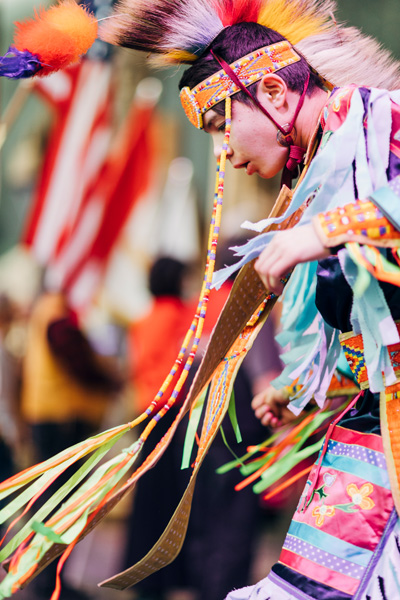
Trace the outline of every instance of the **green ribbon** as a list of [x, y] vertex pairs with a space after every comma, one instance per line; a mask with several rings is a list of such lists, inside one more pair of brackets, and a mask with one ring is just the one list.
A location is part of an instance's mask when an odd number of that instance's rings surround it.
[[209, 384], [199, 397], [194, 406], [191, 413], [185, 437], [184, 444], [181, 468], [182, 470], [188, 468], [190, 465], [190, 461], [194, 444], [196, 432], [198, 428], [206, 397], [209, 389]]
[[228, 409], [228, 413], [233, 429], [235, 433], [237, 443], [240, 443], [242, 440], [242, 438], [237, 418], [235, 398], [235, 394], [233, 389], [232, 392]]
[[[94, 466], [98, 464], [115, 443], [124, 435], [125, 431], [123, 431], [97, 450], [92, 456], [88, 458], [85, 462], [55, 494], [44, 504], [0, 552], [0, 562], [9, 557], [31, 532], [32, 528], [32, 523], [35, 521], [42, 522], [60, 503], [87, 475]], [[41, 478], [16, 498], [14, 502], [4, 508], [0, 513], [3, 522], [3, 513], [8, 518], [9, 514], [15, 512], [15, 507], [26, 506], [42, 485], [46, 483], [54, 474], [59, 473], [65, 468], [65, 463], [54, 468], [47, 473], [43, 474]], [[74, 462], [71, 456], [71, 460], [67, 462], [68, 466]]]

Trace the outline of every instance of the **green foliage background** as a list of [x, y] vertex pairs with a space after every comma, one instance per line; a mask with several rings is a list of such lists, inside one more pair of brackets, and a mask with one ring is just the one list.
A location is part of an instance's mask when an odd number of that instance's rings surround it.
[[337, 15], [340, 19], [358, 27], [364, 32], [375, 37], [385, 46], [391, 49], [394, 55], [400, 59], [400, 38], [399, 34], [400, 22], [399, 0], [336, 0], [339, 8]]

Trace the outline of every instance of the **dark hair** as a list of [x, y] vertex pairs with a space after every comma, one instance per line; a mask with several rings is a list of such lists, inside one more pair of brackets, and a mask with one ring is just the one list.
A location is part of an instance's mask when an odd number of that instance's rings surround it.
[[106, 394], [114, 394], [120, 392], [124, 385], [123, 377], [109, 365], [105, 364], [97, 355], [93, 349], [87, 337], [69, 317], [62, 317], [49, 323], [46, 333], [50, 350], [63, 369], [79, 384], [85, 389]]
[[151, 268], [149, 276], [149, 288], [152, 295], [156, 297], [167, 296], [171, 296], [180, 297], [182, 293], [182, 282], [184, 273], [186, 266], [181, 262], [173, 258], [163, 257], [156, 260]]
[[[205, 79], [217, 72], [221, 67], [211, 54], [211, 49], [229, 64], [251, 52], [259, 48], [286, 40], [283, 36], [275, 31], [257, 23], [241, 23], [224, 28], [192, 66], [184, 72], [179, 84], [179, 90], [186, 86], [192, 88]], [[278, 75], [284, 80], [289, 89], [302, 94], [307, 76], [310, 71], [310, 67], [304, 57], [300, 55], [301, 60], [278, 71]], [[311, 71], [310, 79], [307, 94], [311, 95], [316, 87], [323, 87], [317, 75]], [[249, 105], [254, 106], [251, 100], [244, 92], [240, 91], [234, 95], [232, 99]], [[225, 105], [221, 102], [212, 108], [217, 112], [223, 114]], [[255, 96], [259, 81], [247, 88]]]

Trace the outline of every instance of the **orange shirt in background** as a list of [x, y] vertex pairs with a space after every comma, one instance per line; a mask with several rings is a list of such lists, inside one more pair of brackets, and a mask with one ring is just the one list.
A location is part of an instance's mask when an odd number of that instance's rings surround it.
[[[135, 413], [140, 414], [149, 406], [171, 369], [176, 359], [187, 331], [195, 314], [196, 304], [185, 302], [175, 297], [169, 296], [165, 296], [154, 299], [152, 307], [146, 316], [132, 324], [129, 333], [129, 342], [130, 370], [135, 392]], [[164, 404], [165, 400], [160, 400], [160, 407]]]

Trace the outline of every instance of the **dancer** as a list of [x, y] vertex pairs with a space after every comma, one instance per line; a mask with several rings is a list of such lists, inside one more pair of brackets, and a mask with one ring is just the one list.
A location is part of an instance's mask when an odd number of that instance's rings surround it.
[[[238, 251], [242, 264], [261, 253], [254, 266], [268, 290], [280, 295], [285, 277], [296, 267], [288, 286], [283, 317], [292, 360], [277, 383], [282, 386], [300, 377], [301, 390], [290, 404], [297, 415], [312, 397], [322, 405], [341, 346], [363, 391], [330, 427], [316, 466], [312, 471], [288, 532], [279, 561], [267, 578], [255, 586], [230, 593], [231, 600], [260, 597], [281, 600], [292, 598], [357, 598], [398, 597], [400, 560], [397, 540], [400, 529], [395, 504], [399, 510], [396, 410], [398, 402], [397, 364], [400, 306], [398, 257], [399, 227], [396, 215], [399, 198], [400, 146], [396, 139], [400, 126], [400, 94], [367, 87], [371, 85], [394, 89], [400, 85], [399, 69], [373, 42], [331, 20], [332, 2], [265, 2], [228, 4], [222, 31], [214, 33], [181, 80], [181, 99], [187, 116], [195, 126], [212, 134], [216, 157], [224, 151], [234, 167], [269, 178], [283, 170], [286, 183], [298, 164], [304, 169], [291, 204], [281, 222], [306, 202], [308, 207], [294, 230], [262, 235]], [[123, 26], [124, 17], [109, 24], [110, 39], [124, 45], [155, 51], [167, 60], [172, 58], [172, 46], [178, 37], [178, 11], [191, 10], [183, 2], [173, 15], [159, 14], [161, 2], [147, 12], [139, 2], [121, 2], [119, 12], [130, 12], [131, 24]], [[194, 17], [181, 36], [189, 37], [194, 49], [204, 31], [213, 30], [212, 18], [203, 14], [204, 26], [201, 30]], [[319, 329], [302, 348], [298, 345], [312, 321]], [[151, 38], [159, 19], [169, 23], [157, 40]], [[150, 13], [153, 29], [146, 35], [143, 24]], [[266, 221], [254, 226], [260, 232], [270, 223]], [[207, 7], [222, 11], [221, 3], [212, 3]], [[253, 23], [268, 14], [271, 22]], [[228, 142], [225, 135], [227, 124], [232, 128]], [[226, 107], [232, 105], [231, 124]]]
[[[292, 231], [267, 231], [237, 250], [242, 265], [259, 256], [254, 266], [269, 292], [267, 299], [281, 293], [287, 280], [283, 318], [285, 344], [292, 345], [278, 387], [298, 382], [289, 406], [298, 415], [313, 397], [321, 407], [342, 347], [362, 391], [330, 425], [318, 461], [310, 475], [288, 533], [279, 562], [259, 585], [230, 593], [231, 600], [257, 597], [285, 600], [294, 598], [335, 600], [398, 597], [400, 590], [398, 535], [399, 487], [398, 421], [399, 387], [398, 379], [400, 342], [397, 320], [400, 316], [399, 291], [399, 247], [400, 92], [392, 91], [400, 87], [399, 65], [372, 40], [334, 20], [335, 3], [330, 0], [261, 0], [253, 2], [213, 0], [162, 1], [122, 0], [102, 32], [104, 40], [152, 53], [157, 63], [192, 63], [181, 81], [181, 101], [191, 123], [213, 135], [215, 154], [252, 174], [271, 177], [281, 171], [286, 185], [302, 170], [289, 207], [280, 217], [251, 226], [261, 232], [272, 224], [282, 228], [292, 216], [299, 220]], [[215, 279], [218, 284], [231, 272], [230, 268]]]

